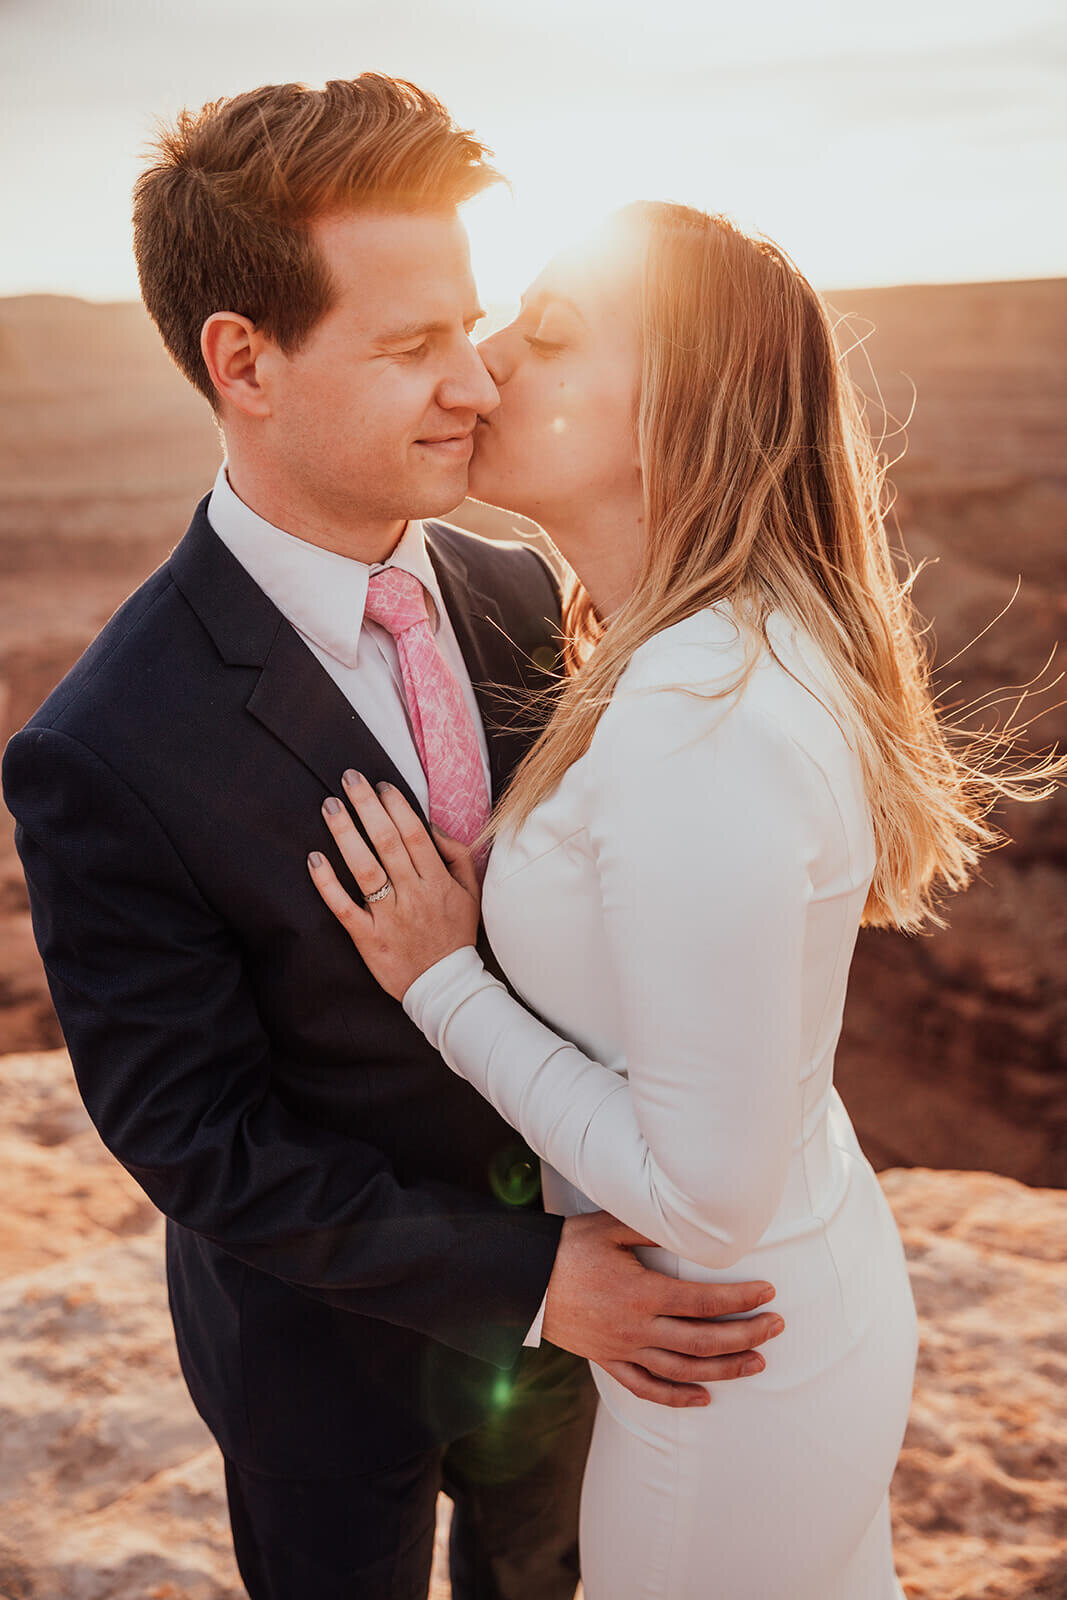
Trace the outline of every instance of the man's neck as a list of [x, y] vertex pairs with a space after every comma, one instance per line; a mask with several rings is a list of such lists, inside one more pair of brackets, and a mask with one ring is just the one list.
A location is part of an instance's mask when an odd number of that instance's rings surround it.
[[387, 561], [399, 544], [407, 525], [406, 521], [353, 522], [349, 506], [341, 517], [330, 516], [318, 505], [310, 503], [283, 484], [271, 483], [241, 464], [229, 460], [227, 467], [227, 479], [232, 490], [251, 511], [287, 534], [337, 554], [371, 565]]

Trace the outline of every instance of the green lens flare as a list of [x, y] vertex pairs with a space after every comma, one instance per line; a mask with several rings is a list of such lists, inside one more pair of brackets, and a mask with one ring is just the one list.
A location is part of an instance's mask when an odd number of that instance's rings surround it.
[[494, 1154], [490, 1163], [489, 1179], [492, 1192], [506, 1204], [518, 1207], [528, 1205], [537, 1197], [540, 1187], [540, 1174], [536, 1156], [524, 1145], [510, 1145]]

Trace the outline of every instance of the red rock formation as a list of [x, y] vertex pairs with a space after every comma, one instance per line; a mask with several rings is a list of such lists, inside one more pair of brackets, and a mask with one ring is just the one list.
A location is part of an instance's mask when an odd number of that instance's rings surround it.
[[[916, 395], [906, 454], [893, 470], [901, 529], [912, 558], [934, 558], [915, 586], [920, 609], [934, 620], [940, 662], [965, 651], [940, 682], [948, 700], [968, 700], [1033, 676], [1058, 638], [1067, 645], [1067, 375], [1061, 356], [1067, 336], [1067, 281], [864, 291], [829, 298], [852, 317], [853, 335], [877, 327], [851, 363], [870, 395], [876, 432], [884, 426], [865, 358], [870, 357], [888, 413], [905, 418]], [[47, 296], [0, 303], [0, 738], [21, 724], [124, 596], [166, 555], [215, 473], [220, 446], [207, 408], [171, 367], [138, 306], [91, 306]], [[838, 1062], [838, 1083], [875, 1165], [914, 1164], [999, 1170], [1031, 1183], [1064, 1184], [1067, 1105], [1067, 789], [1039, 808], [1010, 807], [1004, 821], [1015, 842], [989, 859], [982, 882], [947, 908], [950, 928], [919, 940], [878, 932], [861, 935]], [[23, 1049], [61, 1042], [32, 944], [21, 877], [6, 828], [0, 832], [0, 1048]], [[1037, 743], [1067, 737], [1064, 707], [1040, 718], [1031, 733]], [[471, 506], [460, 511], [483, 531], [510, 531], [516, 521]], [[1003, 619], [982, 635], [1022, 575], [1021, 591]]]

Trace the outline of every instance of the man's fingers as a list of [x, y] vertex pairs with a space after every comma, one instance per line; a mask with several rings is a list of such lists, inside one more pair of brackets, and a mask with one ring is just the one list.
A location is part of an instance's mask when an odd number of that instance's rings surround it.
[[663, 1316], [702, 1319], [735, 1316], [758, 1308], [775, 1297], [774, 1286], [764, 1281], [742, 1282], [702, 1282], [664, 1278], [662, 1294], [658, 1283], [655, 1287], [656, 1309]]
[[704, 1358], [720, 1356], [751, 1349], [778, 1336], [786, 1324], [777, 1313], [765, 1313], [754, 1317], [722, 1321], [703, 1321], [669, 1318], [655, 1318], [657, 1345], [685, 1356]]
[[644, 1368], [634, 1363], [619, 1361], [601, 1363], [605, 1371], [631, 1392], [640, 1398], [674, 1408], [682, 1408], [694, 1405], [705, 1406], [710, 1403], [710, 1397], [704, 1389], [696, 1384], [675, 1383], [658, 1379]]
[[727, 1380], [753, 1375], [765, 1369], [766, 1363], [761, 1355], [751, 1350], [705, 1359], [696, 1359], [663, 1349], [648, 1349], [640, 1352], [641, 1366], [655, 1377], [677, 1383], [701, 1383]]

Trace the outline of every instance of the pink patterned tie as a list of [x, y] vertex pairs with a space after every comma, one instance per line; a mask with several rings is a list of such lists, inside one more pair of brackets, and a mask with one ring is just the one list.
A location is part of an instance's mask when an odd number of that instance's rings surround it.
[[452, 837], [468, 845], [479, 834], [488, 819], [490, 807], [481, 755], [473, 722], [459, 684], [438, 649], [430, 629], [424, 587], [414, 575], [392, 565], [370, 576], [364, 617], [384, 627], [395, 640], [415, 744], [428, 783], [430, 822]]

